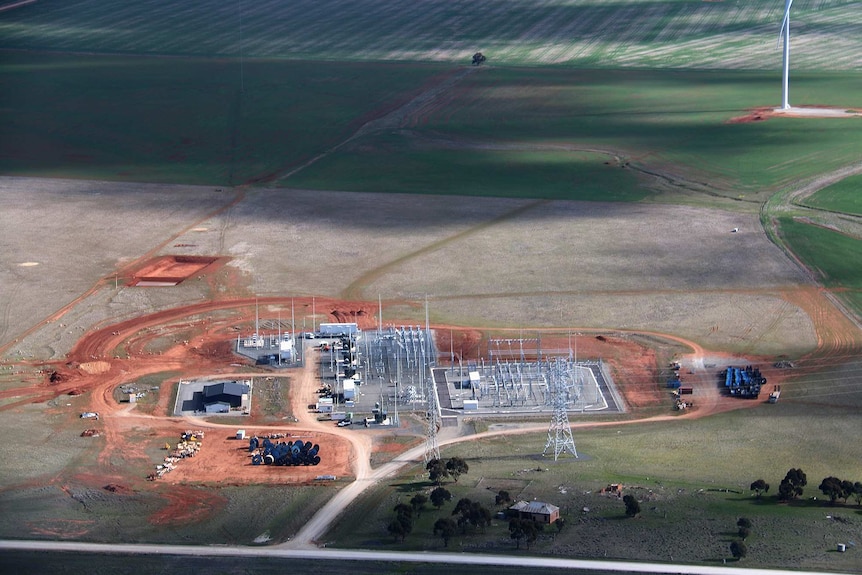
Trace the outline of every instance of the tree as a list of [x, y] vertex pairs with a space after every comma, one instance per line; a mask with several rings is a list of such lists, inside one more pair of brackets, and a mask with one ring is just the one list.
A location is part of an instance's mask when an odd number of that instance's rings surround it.
[[460, 513], [468, 512], [473, 502], [468, 498], [461, 498], [456, 504], [452, 512], [452, 515], [456, 515]]
[[487, 58], [480, 52], [478, 52], [473, 55], [472, 61], [472, 65], [480, 65], [485, 62]]
[[509, 521], [509, 527], [510, 537], [516, 540], [517, 548], [519, 548], [521, 539], [526, 540], [528, 550], [533, 542], [537, 541], [539, 530], [536, 523], [529, 519], [524, 519], [516, 518]]
[[858, 506], [862, 506], [862, 482], [854, 482], [853, 496]]
[[855, 484], [848, 480], [842, 480], [842, 489], [843, 493], [842, 495], [845, 505], [850, 496], [854, 495], [855, 491]]
[[450, 518], [440, 518], [435, 523], [433, 529], [434, 534], [441, 536], [444, 542], [444, 546], [448, 548], [448, 543], [452, 536], [456, 534], [457, 527], [456, 523]]
[[436, 487], [430, 494], [430, 498], [431, 502], [435, 507], [439, 509], [446, 502], [451, 500], [452, 496], [450, 492], [446, 489], [442, 487]]
[[635, 517], [641, 512], [639, 503], [634, 496], [630, 495], [626, 495], [622, 498], [626, 508], [625, 512], [628, 517]]
[[738, 560], [744, 558], [747, 554], [748, 550], [746, 544], [742, 541], [733, 541], [730, 545], [730, 549], [732, 556]]
[[779, 486], [779, 499], [783, 501], [788, 501], [797, 498], [803, 494], [803, 488], [807, 483], [807, 478], [804, 472], [800, 469], [793, 468], [789, 470]]
[[756, 497], [760, 498], [762, 493], [765, 493], [769, 491], [770, 485], [762, 479], [758, 479], [751, 484], [750, 489], [756, 492]]
[[558, 533], [561, 532], [564, 527], [566, 523], [565, 519], [561, 517], [560, 517], [556, 519], [554, 523], [557, 528]]
[[398, 503], [393, 509], [396, 514], [395, 518], [391, 521], [387, 527], [388, 532], [396, 538], [400, 538], [403, 543], [407, 535], [411, 532], [413, 527], [412, 506], [402, 503]]
[[795, 497], [794, 488], [790, 482], [783, 480], [779, 486], [778, 497], [779, 501], [789, 501]]
[[749, 528], [749, 530], [752, 526], [752, 522], [749, 519], [744, 517], [740, 517], [737, 522], [736, 525], [741, 528]]
[[402, 515], [397, 515], [390, 523], [387, 528], [388, 532], [393, 535], [396, 539], [400, 538], [403, 543], [406, 537], [412, 530], [413, 525], [412, 518]]
[[426, 469], [429, 473], [429, 479], [436, 485], [440, 485], [449, 474], [446, 468], [446, 464], [442, 460], [436, 459], [431, 459], [426, 465]]
[[507, 490], [500, 490], [495, 498], [495, 503], [498, 505], [503, 505], [511, 503], [511, 497]]
[[514, 519], [509, 522], [509, 527], [510, 537], [516, 541], [516, 548], [520, 549], [520, 542], [526, 535], [523, 529], [522, 524], [522, 520], [518, 519]]
[[412, 513], [413, 509], [412, 506], [404, 503], [398, 503], [392, 510], [398, 515], [404, 515], [412, 518]]
[[524, 524], [525, 539], [528, 550], [533, 543], [537, 540], [540, 529], [538, 524], [532, 520], [522, 520]]
[[739, 537], [744, 541], [745, 541], [750, 534], [751, 532], [750, 528], [746, 527], [739, 527], [738, 532]]
[[470, 517], [471, 524], [475, 526], [479, 526], [484, 534], [486, 527], [491, 526], [491, 520], [492, 516], [490, 511], [480, 503], [476, 502], [471, 510]]
[[480, 527], [484, 533], [486, 526], [490, 525], [491, 521], [491, 515], [490, 511], [479, 503], [466, 498], [463, 498], [458, 501], [451, 515], [460, 515], [456, 523], [465, 531], [467, 526]]
[[844, 492], [844, 488], [841, 480], [836, 477], [831, 476], [823, 479], [823, 480], [818, 488], [827, 496], [830, 498], [830, 502], [834, 505], [837, 499], [840, 498], [845, 497]]
[[417, 512], [417, 515], [421, 516], [421, 513], [428, 499], [425, 495], [418, 493], [411, 498], [410, 503], [412, 509]]
[[459, 476], [468, 472], [469, 467], [465, 460], [459, 457], [451, 457], [446, 463], [445, 467], [448, 474], [450, 476], [457, 482]]

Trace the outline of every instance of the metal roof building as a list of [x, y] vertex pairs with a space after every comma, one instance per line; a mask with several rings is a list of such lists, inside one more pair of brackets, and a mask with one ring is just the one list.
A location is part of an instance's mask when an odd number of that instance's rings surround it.
[[233, 407], [238, 407], [242, 405], [243, 399], [247, 397], [249, 392], [249, 386], [245, 384], [241, 384], [235, 381], [230, 382], [222, 382], [205, 386], [203, 390], [203, 402], [205, 406], [220, 403], [226, 403]]
[[530, 519], [537, 522], [548, 524], [554, 523], [559, 517], [559, 507], [548, 503], [536, 501], [529, 502], [523, 501], [519, 501], [508, 509], [517, 514], [520, 519]]

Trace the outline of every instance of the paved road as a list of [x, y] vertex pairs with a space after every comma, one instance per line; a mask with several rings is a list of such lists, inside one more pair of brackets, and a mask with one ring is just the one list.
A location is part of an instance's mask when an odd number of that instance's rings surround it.
[[542, 568], [627, 573], [714, 575], [805, 575], [814, 573], [801, 571], [756, 569], [721, 566], [658, 564], [616, 561], [581, 560], [530, 556], [514, 556], [453, 553], [398, 552], [326, 549], [277, 549], [270, 547], [239, 547], [136, 544], [106, 544], [71, 542], [0, 540], [0, 552], [14, 550], [36, 552], [73, 552], [128, 555], [153, 555], [268, 558], [303, 559], [326, 561], [359, 561], [432, 563], [436, 564], [502, 566], [530, 569]]

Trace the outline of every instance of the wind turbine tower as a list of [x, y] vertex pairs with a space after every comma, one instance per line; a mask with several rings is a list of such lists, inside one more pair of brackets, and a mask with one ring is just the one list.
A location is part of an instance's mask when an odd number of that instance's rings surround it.
[[780, 29], [779, 40], [783, 37], [783, 65], [782, 88], [782, 110], [789, 110], [791, 107], [789, 101], [789, 77], [790, 55], [790, 11], [793, 0], [785, 0], [785, 9], [782, 24]]

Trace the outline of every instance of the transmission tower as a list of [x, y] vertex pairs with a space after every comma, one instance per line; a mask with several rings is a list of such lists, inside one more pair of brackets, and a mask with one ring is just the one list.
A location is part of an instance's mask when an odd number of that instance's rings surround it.
[[433, 380], [429, 380], [428, 388], [426, 389], [427, 395], [427, 408], [426, 445], [424, 458], [425, 464], [434, 459], [440, 459], [440, 454], [437, 433], [439, 418], [437, 406], [435, 389], [433, 391]]
[[426, 446], [424, 458], [426, 464], [433, 459], [440, 459], [439, 446], [437, 436], [438, 423], [440, 423], [435, 385], [429, 356], [432, 349], [427, 297], [426, 298], [425, 306], [426, 316], [426, 323], [423, 338], [423, 375], [426, 383], [425, 388], [427, 411]]
[[542, 455], [545, 456], [553, 446], [554, 458], [556, 462], [561, 453], [568, 452], [576, 458], [578, 458], [567, 413], [567, 406], [570, 393], [578, 388], [570, 384], [571, 374], [575, 373], [577, 369], [576, 364], [570, 372], [566, 362], [556, 358], [549, 366], [550, 384], [554, 407], [554, 411], [548, 431], [548, 439]]

